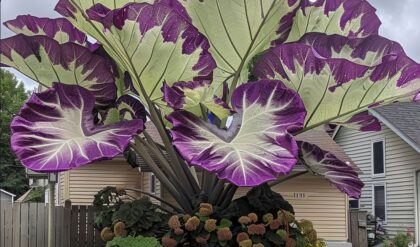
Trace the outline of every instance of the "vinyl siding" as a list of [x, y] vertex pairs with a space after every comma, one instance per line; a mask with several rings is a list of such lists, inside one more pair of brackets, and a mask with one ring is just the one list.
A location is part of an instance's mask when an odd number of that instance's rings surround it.
[[[347, 241], [347, 230], [348, 226], [347, 221], [348, 208], [347, 203], [347, 196], [329, 184], [329, 182], [319, 177], [311, 175], [303, 175], [273, 187], [273, 190], [282, 194], [285, 199], [289, 201], [294, 208], [297, 219], [306, 219], [312, 221], [319, 237], [331, 241]], [[249, 189], [243, 188], [238, 190], [236, 197], [244, 195]], [[292, 195], [295, 193], [302, 193], [306, 196], [303, 198], [296, 198]]]
[[[385, 125], [382, 125], [382, 130], [379, 132], [362, 132], [355, 130], [345, 128], [341, 128], [334, 139], [343, 149], [346, 153], [361, 170], [363, 174], [359, 176], [365, 184], [360, 202], [361, 209], [372, 213], [372, 184], [379, 183], [386, 183], [386, 193], [387, 221], [385, 226], [391, 235], [395, 234], [399, 231], [405, 231], [409, 228], [415, 228], [415, 171], [420, 169], [420, 155], [416, 151]], [[372, 140], [381, 139], [382, 137], [385, 142], [385, 177], [372, 178], [372, 159], [371, 144]]]
[[65, 200], [70, 199], [73, 205], [88, 205], [92, 204], [95, 194], [100, 190], [107, 186], [120, 186], [132, 188], [140, 188], [141, 184], [141, 174], [137, 169], [133, 168], [124, 161], [120, 160], [113, 160], [109, 161], [103, 161], [89, 165], [84, 166], [70, 171], [64, 172], [60, 174], [59, 188], [60, 192], [60, 203], [63, 204]]
[[[317, 230], [319, 237], [323, 238], [329, 241], [347, 241], [347, 215], [348, 213], [347, 196], [330, 185], [327, 181], [315, 176], [309, 175], [303, 175], [303, 176], [295, 178], [274, 187], [274, 190], [280, 193], [293, 205], [298, 219], [307, 219], [313, 221], [316, 230]], [[176, 203], [172, 196], [165, 190], [163, 190], [163, 198], [169, 202]], [[236, 198], [245, 195], [249, 188], [240, 188], [235, 195]], [[297, 199], [293, 197], [293, 192], [304, 193], [306, 198]]]

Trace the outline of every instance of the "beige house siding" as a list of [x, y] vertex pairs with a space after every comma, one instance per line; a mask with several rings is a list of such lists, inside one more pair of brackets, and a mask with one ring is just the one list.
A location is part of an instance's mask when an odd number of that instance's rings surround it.
[[[382, 125], [382, 130], [379, 132], [360, 132], [356, 130], [341, 128], [337, 134], [335, 140], [352, 160], [361, 169], [363, 173], [360, 177], [365, 184], [360, 201], [360, 208], [372, 213], [372, 186], [376, 183], [385, 183], [386, 187], [387, 224], [385, 226], [391, 235], [395, 234], [399, 231], [404, 231], [408, 228], [415, 228], [415, 171], [420, 169], [420, 155], [416, 151], [385, 125]], [[371, 141], [384, 138], [385, 146], [385, 177], [372, 178], [372, 164]]]
[[95, 194], [100, 190], [107, 186], [122, 186], [132, 188], [140, 188], [142, 176], [138, 169], [132, 167], [122, 160], [111, 160], [109, 161], [103, 161], [89, 165], [84, 166], [70, 171], [60, 173], [59, 189], [60, 197], [60, 203], [63, 204], [65, 200], [70, 199], [73, 205], [88, 205], [92, 204]]
[[[347, 203], [348, 200], [346, 195], [329, 184], [329, 182], [319, 177], [311, 175], [303, 175], [273, 187], [273, 190], [282, 194], [285, 199], [289, 201], [294, 208], [297, 219], [306, 219], [312, 221], [319, 237], [331, 241], [347, 241], [348, 237], [347, 232], [348, 226], [347, 222], [348, 208]], [[237, 197], [244, 195], [249, 189], [242, 188], [237, 191]]]
[[[279, 192], [293, 205], [298, 219], [307, 219], [313, 221], [319, 236], [329, 241], [347, 241], [347, 230], [348, 200], [346, 195], [333, 187], [325, 180], [319, 177], [311, 175], [304, 175], [290, 180], [274, 187], [275, 191]], [[164, 189], [161, 196], [167, 201], [176, 204], [172, 196]], [[249, 188], [240, 188], [234, 197], [239, 197], [245, 195]]]
[[[142, 174], [141, 172], [142, 182], [141, 187], [143, 191], [151, 193], [151, 177], [152, 173], [148, 172], [143, 172]], [[159, 197], [162, 197], [161, 189], [161, 185], [158, 179], [156, 177], [155, 182], [156, 180], [155, 189], [155, 195]], [[151, 201], [155, 203], [160, 204], [160, 201], [159, 201], [155, 199], [151, 198]]]

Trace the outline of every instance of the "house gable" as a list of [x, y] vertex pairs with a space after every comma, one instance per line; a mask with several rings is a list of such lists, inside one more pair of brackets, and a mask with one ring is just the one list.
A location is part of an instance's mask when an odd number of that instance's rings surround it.
[[[372, 212], [373, 202], [373, 196], [372, 192], [374, 184], [386, 184], [387, 223], [386, 227], [390, 234], [394, 235], [399, 231], [404, 231], [415, 226], [415, 171], [420, 169], [420, 154], [404, 140], [382, 122], [382, 130], [378, 132], [362, 132], [355, 130], [342, 127], [335, 135], [335, 140], [352, 160], [363, 171], [359, 176], [365, 184], [360, 201], [360, 209]], [[385, 176], [381, 177], [375, 177], [372, 173], [372, 141], [379, 139], [383, 139], [385, 144]]]

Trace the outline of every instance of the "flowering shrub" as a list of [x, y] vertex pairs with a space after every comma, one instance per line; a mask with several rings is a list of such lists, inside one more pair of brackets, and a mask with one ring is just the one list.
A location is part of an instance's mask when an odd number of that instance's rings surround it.
[[110, 241], [115, 237], [125, 237], [129, 235], [136, 236], [145, 236], [158, 237], [163, 235], [167, 229], [166, 225], [169, 217], [167, 213], [160, 211], [158, 206], [152, 203], [148, 198], [144, 197], [139, 199], [133, 198], [127, 198], [125, 190], [117, 187], [106, 187], [95, 195], [93, 206], [95, 213], [95, 222], [94, 227], [100, 231], [101, 231], [101, 238], [105, 241]]
[[[279, 208], [274, 193], [269, 196], [275, 202], [271, 204], [266, 204], [266, 214], [259, 210], [254, 210], [254, 206], [264, 201], [266, 194], [271, 192], [267, 187], [253, 189], [245, 196], [236, 200], [226, 209], [219, 211], [212, 205], [208, 203], [201, 203], [197, 212], [193, 215], [174, 215], [169, 219], [168, 224], [170, 230], [162, 239], [162, 246], [169, 247], [183, 246], [189, 243], [193, 243], [204, 246], [239, 246], [244, 247], [263, 246], [268, 247], [273, 246], [285, 246], [289, 247], [300, 246], [312, 247], [325, 246], [325, 242], [317, 237], [317, 233], [310, 221], [306, 220], [296, 220], [293, 213]], [[240, 206], [247, 209], [244, 211], [238, 210], [236, 215], [232, 214], [233, 210], [237, 209], [236, 206]]]

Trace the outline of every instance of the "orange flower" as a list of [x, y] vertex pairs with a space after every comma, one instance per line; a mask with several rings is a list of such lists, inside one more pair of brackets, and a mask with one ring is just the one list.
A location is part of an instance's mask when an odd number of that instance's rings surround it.
[[200, 221], [198, 217], [194, 216], [190, 218], [189, 218], [185, 224], [185, 229], [188, 231], [195, 231], [198, 227], [200, 223]]
[[217, 226], [216, 225], [217, 221], [214, 219], [209, 219], [205, 221], [204, 229], [208, 232], [214, 232], [212, 231], [216, 230]]
[[218, 229], [217, 234], [217, 239], [220, 241], [227, 241], [231, 240], [233, 236], [232, 233], [229, 228], [225, 227], [226, 228], [222, 228]]
[[162, 237], [162, 245], [165, 247], [175, 247], [177, 246], [177, 242], [176, 240], [169, 237], [169, 236], [166, 236]]
[[248, 234], [244, 232], [240, 232], [237, 236], [236, 239], [238, 243], [240, 243], [245, 240], [248, 240], [249, 239], [249, 235]]
[[238, 220], [239, 223], [244, 225], [248, 225], [251, 221], [250, 217], [246, 216], [241, 216]]
[[177, 215], [173, 215], [173, 217], [172, 215], [168, 221], [168, 224], [171, 229], [173, 229], [173, 230], [181, 227], [181, 222], [180, 224], [179, 217]]
[[265, 234], [266, 230], [264, 225], [262, 224], [250, 224], [252, 225], [248, 226], [248, 234], [251, 235], [261, 235], [261, 236]]
[[252, 223], [256, 223], [258, 221], [258, 217], [257, 214], [253, 213], [249, 213], [251, 214], [248, 214], [248, 216], [251, 220]]

